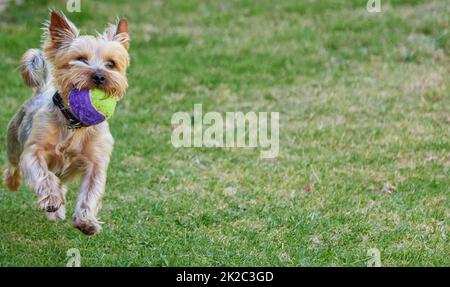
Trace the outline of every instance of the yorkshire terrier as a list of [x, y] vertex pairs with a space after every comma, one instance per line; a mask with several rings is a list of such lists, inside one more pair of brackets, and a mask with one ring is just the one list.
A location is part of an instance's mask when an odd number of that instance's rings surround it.
[[128, 85], [126, 73], [130, 61], [128, 52], [129, 44], [128, 23], [126, 19], [122, 19], [111, 25], [102, 33], [95, 36], [81, 35], [75, 25], [59, 12], [52, 11], [44, 29], [42, 50], [30, 49], [24, 55], [21, 61], [21, 71], [25, 83], [33, 89], [33, 95], [18, 111], [9, 124], [7, 138], [7, 150], [9, 164], [4, 173], [5, 185], [14, 192], [19, 189], [21, 173], [27, 186], [37, 194], [39, 207], [45, 212], [49, 220], [65, 220], [65, 206], [66, 182], [77, 177], [81, 177], [81, 186], [73, 216], [73, 225], [87, 235], [97, 234], [102, 229], [97, 217], [104, 193], [108, 167], [114, 143], [107, 121], [89, 126], [79, 124], [70, 109], [68, 101], [71, 89], [99, 89], [117, 100], [122, 98]]

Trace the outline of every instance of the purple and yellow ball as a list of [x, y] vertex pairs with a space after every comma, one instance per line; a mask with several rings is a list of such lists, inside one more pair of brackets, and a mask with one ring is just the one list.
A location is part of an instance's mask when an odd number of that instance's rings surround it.
[[90, 90], [86, 89], [82, 89], [80, 90], [73, 88], [70, 93], [69, 98], [69, 105], [72, 112], [80, 121], [83, 125], [90, 126], [95, 125], [100, 123], [111, 117], [114, 113], [117, 101], [114, 97], [109, 96], [103, 91], [99, 89], [94, 89]]

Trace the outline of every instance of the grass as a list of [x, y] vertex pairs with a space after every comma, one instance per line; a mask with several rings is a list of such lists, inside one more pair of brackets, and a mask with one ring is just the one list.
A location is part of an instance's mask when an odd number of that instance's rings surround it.
[[[268, 0], [196, 1], [191, 0], [157, 1], [136, 1], [82, 1], [82, 13], [66, 14], [86, 33], [101, 29], [117, 15], [129, 17], [132, 41], [128, 92], [110, 123], [116, 141], [101, 218], [105, 223], [103, 232], [96, 237], [86, 237], [70, 226], [70, 222], [49, 223], [37, 208], [35, 195], [24, 187], [17, 194], [0, 189], [0, 266], [65, 266], [67, 249], [79, 248], [85, 266], [366, 266], [369, 248], [379, 248], [383, 266], [449, 266], [450, 122], [450, 7], [445, 0], [382, 0], [382, 13], [370, 14], [365, 11], [366, 1], [272, 1]], [[280, 111], [280, 155], [274, 160], [260, 160], [258, 149], [192, 148], [175, 149], [171, 144], [171, 115], [178, 111], [192, 112], [194, 103], [203, 103], [203, 111]], [[64, 1], [54, 0], [9, 7], [0, 17], [0, 60], [1, 80], [0, 129], [6, 131], [8, 121], [30, 92], [22, 83], [17, 69], [20, 57], [29, 48], [39, 46], [40, 28], [50, 6], [64, 10]], [[68, 211], [72, 212], [78, 184], [70, 187]], [[5, 161], [6, 133], [0, 133], [1, 160]]]

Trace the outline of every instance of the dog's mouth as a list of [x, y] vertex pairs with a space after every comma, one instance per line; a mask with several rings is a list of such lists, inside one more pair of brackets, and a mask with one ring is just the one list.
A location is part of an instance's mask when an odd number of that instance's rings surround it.
[[82, 89], [72, 88], [69, 95], [68, 102], [71, 111], [77, 120], [84, 126], [91, 126], [96, 125], [111, 117], [114, 112], [117, 102], [114, 98], [109, 96], [102, 90], [96, 88], [91, 90], [87, 89]]
[[121, 100], [123, 96], [122, 92], [118, 91], [116, 88], [112, 87], [106, 83], [101, 85], [97, 85], [92, 83], [78, 83], [73, 85], [72, 84], [72, 89], [81, 90], [85, 89], [88, 90], [92, 90], [96, 89], [101, 91], [104, 92], [106, 97], [112, 97], [117, 101]]

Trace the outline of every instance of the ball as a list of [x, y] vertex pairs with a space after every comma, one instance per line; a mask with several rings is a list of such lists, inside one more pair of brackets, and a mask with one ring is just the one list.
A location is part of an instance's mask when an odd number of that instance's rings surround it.
[[103, 90], [97, 89], [90, 89], [92, 90], [84, 89], [79, 90], [74, 88], [70, 91], [69, 100], [69, 106], [74, 116], [78, 118], [82, 124], [89, 126], [98, 124], [111, 117], [114, 113], [117, 102], [115, 98], [107, 95]]

